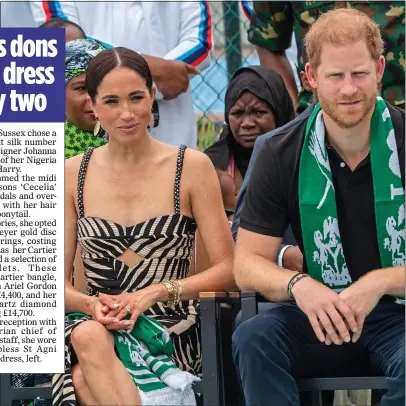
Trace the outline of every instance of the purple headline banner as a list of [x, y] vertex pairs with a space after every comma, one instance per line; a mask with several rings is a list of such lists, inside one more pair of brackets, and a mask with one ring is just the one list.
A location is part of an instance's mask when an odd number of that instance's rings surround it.
[[61, 123], [65, 121], [65, 62], [65, 30], [60, 28], [0, 28], [0, 122], [6, 122], [10, 123], [25, 122]]

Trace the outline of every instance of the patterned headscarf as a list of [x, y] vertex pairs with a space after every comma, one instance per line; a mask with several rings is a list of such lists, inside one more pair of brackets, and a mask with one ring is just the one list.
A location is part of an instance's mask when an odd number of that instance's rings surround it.
[[99, 41], [95, 40], [81, 39], [66, 42], [65, 72], [65, 84], [69, 81], [85, 72], [91, 59], [106, 49]]

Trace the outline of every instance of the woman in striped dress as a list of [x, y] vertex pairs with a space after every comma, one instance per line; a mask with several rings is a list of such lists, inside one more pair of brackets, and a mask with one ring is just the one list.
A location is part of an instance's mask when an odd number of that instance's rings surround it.
[[[87, 72], [86, 85], [93, 110], [101, 126], [110, 135], [108, 144], [66, 161], [66, 201], [65, 242], [66, 280], [65, 305], [67, 313], [80, 312], [89, 316], [73, 319], [67, 315], [66, 328], [66, 357], [65, 374], [54, 376], [54, 404], [61, 405], [90, 404], [97, 405], [193, 404], [189, 396], [178, 397], [179, 403], [163, 403], [162, 397], [155, 397], [137, 387], [136, 380], [119, 356], [113, 336], [119, 332], [129, 334], [137, 328], [137, 319], [143, 314], [160, 322], [172, 340], [174, 349], [170, 359], [181, 369], [195, 375], [201, 371], [201, 356], [199, 338], [198, 294], [202, 291], [222, 291], [234, 287], [232, 272], [233, 242], [223, 207], [218, 179], [211, 161], [204, 154], [183, 147], [175, 148], [153, 139], [148, 133], [147, 128], [153, 120], [151, 109], [155, 93], [148, 65], [139, 54], [124, 48], [115, 48], [101, 53], [90, 62]], [[213, 266], [199, 274], [189, 276], [190, 259], [196, 227], [198, 227]], [[87, 283], [86, 295], [76, 291], [69, 281], [77, 242], [81, 245]]]

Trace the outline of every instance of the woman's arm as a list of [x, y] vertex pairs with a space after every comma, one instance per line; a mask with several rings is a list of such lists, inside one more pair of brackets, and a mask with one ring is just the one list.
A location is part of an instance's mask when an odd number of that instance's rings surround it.
[[[74, 261], [77, 248], [77, 224], [78, 216], [75, 204], [77, 189], [77, 179], [82, 155], [65, 160], [65, 312], [81, 312], [91, 315], [96, 320], [103, 324], [110, 324], [114, 322], [115, 318], [106, 316], [102, 311], [103, 305], [97, 297], [88, 296], [80, 292], [72, 286], [71, 279]], [[114, 302], [111, 301], [110, 306]]]
[[184, 167], [182, 173], [181, 187], [189, 191], [190, 202], [193, 216], [197, 223], [198, 229], [212, 266], [201, 273], [191, 276], [182, 280], [182, 299], [185, 300], [198, 297], [199, 292], [210, 291], [223, 291], [232, 289], [236, 286], [232, 271], [234, 246], [229, 223], [225, 214], [218, 177], [211, 161], [205, 154], [187, 148], [185, 156]]
[[[181, 208], [189, 207], [196, 222], [212, 266], [200, 273], [188, 277], [181, 280], [182, 288], [181, 300], [197, 299], [200, 292], [231, 290], [236, 287], [232, 270], [233, 262], [233, 251], [234, 247], [230, 227], [224, 209], [219, 182], [216, 172], [209, 158], [204, 154], [195, 150], [187, 149], [185, 155], [180, 186]], [[113, 300], [120, 305], [115, 310], [110, 307], [109, 316], [116, 317], [121, 320], [127, 315], [127, 311], [123, 310], [127, 305], [131, 310], [131, 320], [135, 321], [139, 315], [157, 302], [168, 302], [168, 290], [163, 284], [157, 283], [132, 293], [115, 296], [100, 295], [99, 300], [109, 307], [107, 300]], [[111, 329], [117, 328], [113, 323]]]
[[81, 312], [89, 314], [89, 310], [90, 301], [95, 299], [81, 293], [72, 286], [71, 279], [74, 261], [77, 248], [77, 223], [78, 217], [75, 205], [75, 200], [78, 168], [81, 163], [77, 156], [65, 162], [65, 308], [66, 312]]

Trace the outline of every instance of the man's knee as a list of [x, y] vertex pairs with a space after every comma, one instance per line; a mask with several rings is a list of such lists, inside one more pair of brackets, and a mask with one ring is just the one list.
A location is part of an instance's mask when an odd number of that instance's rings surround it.
[[[268, 302], [259, 302], [258, 305], [258, 314], [260, 314], [270, 310], [273, 308], [275, 308], [279, 305], [278, 303]], [[242, 322], [242, 314], [243, 313], [239, 312], [234, 322], [234, 331]]]
[[232, 340], [233, 354], [235, 357], [239, 351], [241, 351], [246, 354], [252, 354], [256, 352], [262, 352], [266, 348], [267, 351], [271, 351], [273, 347], [278, 345], [280, 341], [280, 336], [281, 332], [280, 325], [277, 319], [267, 314], [258, 314], [258, 315], [244, 322], [237, 327], [233, 334]]
[[403, 385], [404, 387], [405, 379], [405, 358], [404, 349], [402, 355], [397, 357], [396, 360], [393, 361], [389, 367], [389, 376], [392, 378], [396, 378], [402, 381], [403, 381]]
[[247, 344], [250, 343], [251, 339], [255, 339], [251, 326], [255, 324], [255, 320], [257, 316], [253, 318], [245, 321], [243, 323], [239, 322], [238, 325], [234, 331], [232, 337], [232, 342], [233, 354], [243, 348], [246, 350]]
[[404, 350], [403, 352], [403, 356], [398, 358], [392, 362], [389, 367], [388, 374], [387, 378], [389, 378], [388, 383], [388, 394], [389, 396], [390, 402], [384, 403], [382, 400], [382, 404], [401, 406], [405, 405], [405, 365]]

